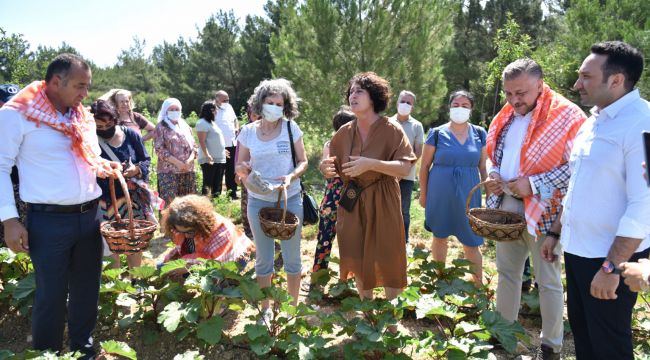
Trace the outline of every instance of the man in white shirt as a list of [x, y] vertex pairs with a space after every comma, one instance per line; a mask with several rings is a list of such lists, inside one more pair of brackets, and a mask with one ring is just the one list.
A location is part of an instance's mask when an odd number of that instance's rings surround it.
[[[575, 139], [570, 159], [571, 175], [567, 194], [563, 202], [561, 221], [554, 222], [552, 230], [561, 234], [560, 244], [564, 252], [567, 289], [567, 309], [578, 359], [634, 359], [631, 325], [632, 310], [638, 297], [620, 279], [618, 268], [622, 263], [648, 257], [650, 245], [650, 192], [643, 178], [641, 164], [644, 157], [644, 151], [641, 132], [650, 130], [650, 104], [640, 97], [639, 90], [634, 88], [643, 71], [643, 57], [638, 50], [623, 42], [612, 41], [592, 45], [589, 56], [582, 62], [574, 88], [579, 91], [582, 104], [592, 106], [591, 116], [580, 129]], [[553, 251], [559, 240], [548, 236], [541, 252], [547, 261], [556, 261]]]
[[[389, 119], [395, 120], [401, 125], [409, 140], [417, 159], [421, 158], [424, 140], [424, 131], [421, 123], [410, 115], [417, 97], [413, 92], [406, 90], [402, 90], [399, 95], [397, 105], [397, 113]], [[401, 178], [399, 183], [401, 194], [401, 203], [405, 232], [406, 244], [409, 240], [410, 214], [410, 210], [413, 187], [415, 181], [416, 165], [414, 163], [408, 176]]]
[[238, 199], [237, 192], [237, 185], [235, 181], [234, 161], [234, 157], [236, 146], [236, 137], [239, 131], [239, 123], [235, 113], [232, 107], [229, 103], [229, 95], [223, 90], [218, 90], [215, 95], [215, 104], [217, 107], [217, 111], [215, 115], [215, 122], [222, 132], [226, 146], [226, 152], [225, 181], [229, 196], [233, 199]]
[[[5, 241], [14, 252], [29, 252], [35, 271], [36, 289], [32, 314], [32, 335], [34, 349], [61, 351], [67, 306], [68, 332], [71, 350], [81, 352], [84, 360], [95, 356], [91, 336], [96, 321], [101, 269], [102, 243], [99, 228], [102, 217], [97, 205], [101, 190], [96, 181], [97, 176], [108, 176], [111, 171], [108, 167], [119, 168], [119, 164], [106, 162], [99, 157], [100, 152], [93, 118], [80, 103], [87, 95], [91, 80], [91, 69], [80, 57], [70, 54], [63, 54], [56, 57], [48, 67], [45, 81], [36, 81], [21, 91], [0, 110], [0, 133], [3, 137], [0, 147], [0, 217], [5, 227]], [[11, 185], [10, 174], [13, 164], [17, 165], [20, 178], [20, 196], [28, 205], [28, 229], [19, 222]]]
[[489, 195], [487, 199], [487, 206], [517, 213], [525, 218], [527, 226], [520, 240], [496, 242], [496, 261], [498, 275], [497, 296], [497, 311], [508, 321], [517, 321], [520, 304], [524, 264], [530, 253], [539, 290], [542, 323], [541, 343], [536, 359], [559, 359], [563, 338], [563, 313], [564, 303], [560, 264], [543, 261], [539, 250], [544, 238], [551, 235], [548, 230], [560, 211], [560, 203], [568, 184], [569, 175], [568, 160], [573, 138], [586, 117], [579, 107], [551, 89], [544, 83], [542, 69], [534, 60], [525, 58], [512, 62], [503, 71], [503, 86], [507, 103], [494, 118], [490, 126], [486, 143]]

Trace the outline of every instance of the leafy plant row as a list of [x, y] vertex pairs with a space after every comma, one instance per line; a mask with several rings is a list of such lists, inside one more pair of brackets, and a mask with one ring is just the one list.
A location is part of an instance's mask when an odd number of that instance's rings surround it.
[[[381, 299], [361, 301], [352, 282], [337, 282], [332, 270], [321, 270], [313, 275], [313, 280], [323, 288], [310, 292], [308, 302], [292, 306], [290, 297], [283, 287], [283, 276], [275, 276], [275, 287], [260, 289], [251, 272], [241, 273], [236, 264], [208, 261], [190, 266], [187, 278], [177, 275], [189, 266], [182, 260], [168, 262], [159, 270], [149, 265], [133, 269], [104, 269], [100, 294], [99, 315], [102, 325], [126, 329], [138, 325], [145, 326], [144, 341], [151, 344], [157, 342], [162, 332], [172, 333], [179, 342], [190, 338], [197, 348], [184, 354], [177, 355], [177, 359], [196, 358], [215, 350], [217, 343], [251, 351], [258, 356], [297, 359], [323, 359], [340, 353], [347, 359], [409, 359], [415, 356], [436, 359], [494, 359], [492, 343], [497, 342], [508, 351], [514, 351], [518, 340], [527, 341], [522, 327], [517, 323], [509, 323], [493, 309], [493, 292], [486, 286], [480, 289], [464, 279], [469, 273], [469, 262], [457, 259], [450, 268], [428, 259], [428, 252], [417, 250], [409, 262], [410, 285], [399, 297], [391, 301]], [[27, 317], [35, 288], [31, 263], [25, 254], [15, 254], [7, 249], [0, 249], [0, 305]], [[250, 314], [242, 334], [230, 335], [224, 330], [226, 312], [241, 312], [248, 309]], [[134, 350], [124, 343], [109, 341], [101, 344], [103, 353], [134, 359], [138, 358]], [[416, 334], [389, 331], [391, 327], [406, 318], [418, 319], [428, 330]], [[0, 359], [53, 358], [53, 354], [30, 351], [19, 354], [2, 351]], [[274, 301], [273, 314], [269, 322], [255, 324], [261, 313], [260, 301], [266, 298]], [[321, 311], [319, 306], [332, 305], [333, 311]], [[66, 354], [63, 358], [75, 358], [75, 354]]]

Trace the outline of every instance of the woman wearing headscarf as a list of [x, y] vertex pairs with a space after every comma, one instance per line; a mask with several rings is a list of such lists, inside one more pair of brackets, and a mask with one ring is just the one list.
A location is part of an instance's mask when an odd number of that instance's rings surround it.
[[197, 155], [197, 150], [191, 128], [182, 117], [182, 107], [180, 101], [175, 98], [168, 98], [163, 102], [158, 117], [158, 123], [154, 131], [154, 148], [158, 158], [157, 170], [159, 195], [168, 205], [176, 197], [196, 193], [196, 176], [194, 170], [194, 161]]

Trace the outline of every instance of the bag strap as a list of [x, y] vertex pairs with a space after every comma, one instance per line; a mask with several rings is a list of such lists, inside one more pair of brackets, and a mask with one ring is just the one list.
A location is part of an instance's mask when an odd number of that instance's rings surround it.
[[[292, 162], [295, 169], [297, 166], [295, 156], [295, 151], [292, 133], [291, 126], [291, 120], [287, 120], [288, 133], [290, 142], [290, 146], [292, 158]], [[301, 188], [301, 192], [304, 193], [305, 189], [304, 185], [302, 181], [300, 181]]]
[[120, 163], [122, 162], [119, 159], [104, 139], [98, 137], [98, 142], [100, 146], [107, 154], [111, 160]]
[[291, 120], [287, 120], [288, 133], [290, 142], [290, 146], [291, 150], [292, 160], [294, 168], [298, 167], [297, 166], [295, 156], [295, 151], [292, 133], [291, 126]]
[[434, 145], [437, 149], [439, 134], [439, 130], [440, 129], [436, 128], [434, 130]]

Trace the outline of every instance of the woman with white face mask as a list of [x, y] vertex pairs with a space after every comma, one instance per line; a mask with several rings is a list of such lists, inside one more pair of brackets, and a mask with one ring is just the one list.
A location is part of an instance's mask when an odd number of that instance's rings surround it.
[[[477, 286], [482, 285], [482, 256], [479, 249], [484, 240], [471, 231], [465, 211], [466, 200], [470, 190], [478, 183], [486, 178], [486, 156], [485, 143], [487, 134], [484, 128], [468, 123], [475, 100], [470, 92], [460, 90], [451, 94], [449, 105], [449, 122], [432, 130], [429, 134], [423, 150], [420, 174], [420, 205], [425, 208], [425, 227], [433, 233], [432, 253], [435, 261], [446, 262], [449, 236], [454, 235], [463, 245], [465, 258], [473, 263], [472, 268], [474, 281]], [[481, 194], [477, 190], [471, 199], [470, 207], [481, 207]]]
[[197, 156], [197, 149], [191, 128], [182, 117], [182, 107], [180, 101], [174, 98], [168, 98], [163, 102], [158, 117], [158, 123], [154, 131], [154, 148], [158, 157], [157, 170], [158, 190], [160, 196], [168, 206], [175, 197], [196, 193], [196, 177], [194, 169], [194, 162]]
[[[256, 247], [255, 273], [260, 287], [269, 287], [274, 270], [274, 240], [266, 235], [262, 230], [258, 215], [261, 208], [268, 207], [275, 207], [281, 187], [288, 197], [287, 208], [299, 218], [299, 224], [292, 239], [281, 241], [282, 256], [287, 277], [288, 292], [293, 298], [292, 304], [297, 304], [302, 270], [300, 254], [300, 245], [303, 214], [300, 179], [307, 167], [307, 160], [303, 140], [303, 134], [295, 120], [299, 113], [297, 108], [298, 98], [289, 81], [283, 79], [263, 80], [256, 88], [250, 102], [252, 111], [261, 116], [261, 119], [243, 126], [237, 139], [239, 147], [235, 171], [243, 183], [247, 184], [248, 177], [253, 172], [252, 179], [267, 185], [263, 187], [247, 186], [248, 194], [247, 214]], [[265, 299], [262, 303], [262, 313], [258, 323], [267, 325], [271, 313], [269, 301]], [[292, 158], [292, 151], [290, 141], [289, 126], [295, 154], [295, 167]]]

